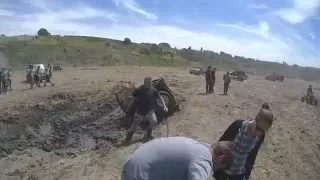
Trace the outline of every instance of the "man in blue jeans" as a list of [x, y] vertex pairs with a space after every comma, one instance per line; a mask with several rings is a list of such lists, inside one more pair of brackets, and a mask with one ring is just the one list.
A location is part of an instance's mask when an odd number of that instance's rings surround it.
[[132, 155], [124, 164], [122, 172], [121, 180], [206, 180], [211, 176], [213, 176], [214, 172], [219, 169], [228, 167], [232, 161], [234, 146], [231, 141], [223, 141], [213, 144], [202, 143], [190, 138], [182, 137], [170, 137], [168, 138], [159, 138], [148, 142], [144, 144], [138, 149]]

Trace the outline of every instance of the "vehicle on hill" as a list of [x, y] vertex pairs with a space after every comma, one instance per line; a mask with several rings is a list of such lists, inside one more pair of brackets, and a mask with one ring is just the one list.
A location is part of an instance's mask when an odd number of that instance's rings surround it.
[[243, 71], [239, 70], [237, 70], [230, 73], [231, 78], [236, 80], [239, 81], [243, 81], [248, 79], [248, 75]]
[[199, 75], [203, 75], [205, 72], [203, 68], [199, 67], [192, 67], [189, 71], [190, 74]]
[[272, 73], [274, 74], [268, 75], [266, 76], [265, 79], [271, 81], [278, 81], [283, 82], [285, 78], [284, 76], [276, 73]]

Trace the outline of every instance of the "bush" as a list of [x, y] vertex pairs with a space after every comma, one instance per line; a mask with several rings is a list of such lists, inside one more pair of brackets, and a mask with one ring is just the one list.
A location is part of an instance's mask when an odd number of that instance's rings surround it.
[[123, 45], [127, 45], [131, 44], [131, 40], [130, 39], [126, 37], [127, 38], [125, 38], [123, 43], [125, 44]]
[[48, 31], [47, 29], [43, 28], [42, 28], [38, 31], [37, 35], [38, 33], [38, 36], [50, 36], [51, 35]]
[[163, 43], [159, 43], [159, 47], [163, 48], [167, 48], [170, 49], [171, 47], [169, 43], [161, 42]]

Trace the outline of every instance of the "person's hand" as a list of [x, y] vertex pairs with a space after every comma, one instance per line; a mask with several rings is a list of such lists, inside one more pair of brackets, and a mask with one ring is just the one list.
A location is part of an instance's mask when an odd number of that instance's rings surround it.
[[168, 112], [168, 108], [166, 107], [164, 107], [164, 111], [167, 112]]
[[245, 176], [244, 176], [242, 180], [249, 180], [249, 177]]

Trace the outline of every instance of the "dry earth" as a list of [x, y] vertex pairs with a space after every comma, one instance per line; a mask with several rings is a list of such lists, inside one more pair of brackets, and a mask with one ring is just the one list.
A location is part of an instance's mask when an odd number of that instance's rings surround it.
[[[140, 67], [110, 67], [94, 69], [67, 69], [54, 75], [55, 87], [37, 88], [30, 90], [28, 85], [20, 83], [24, 80], [24, 72], [18, 72], [14, 74], [13, 84], [14, 90], [5, 95], [0, 95], [0, 131], [1, 139], [0, 180], [17, 180], [21, 179], [36, 180], [72, 179], [77, 180], [111, 180], [119, 178], [122, 163], [141, 143], [136, 143], [126, 147], [115, 147], [116, 142], [123, 134], [112, 117], [117, 108], [109, 97], [112, 87], [122, 81], [132, 81], [139, 84], [146, 75], [165, 77], [172, 90], [185, 97], [186, 101], [182, 103], [181, 111], [170, 117], [170, 135], [184, 135], [208, 142], [215, 142], [232, 121], [239, 118], [253, 118], [264, 101], [270, 102], [276, 118], [274, 125], [269, 133], [256, 161], [256, 165], [251, 179], [255, 180], [274, 179], [281, 180], [285, 179], [298, 180], [306, 179], [311, 180], [320, 180], [320, 112], [318, 108], [301, 103], [299, 100], [309, 82], [293, 79], [287, 79], [284, 83], [267, 81], [263, 77], [255, 76], [250, 76], [248, 81], [242, 82], [232, 81], [230, 96], [221, 96], [222, 88], [221, 79], [223, 72], [218, 72], [216, 88], [216, 94], [207, 96], [202, 95], [204, 90], [204, 77], [189, 75], [186, 69]], [[157, 136], [165, 135], [166, 130], [165, 126], [161, 126]], [[93, 135], [96, 141], [91, 143]], [[313, 86], [319, 88], [319, 83]]]

